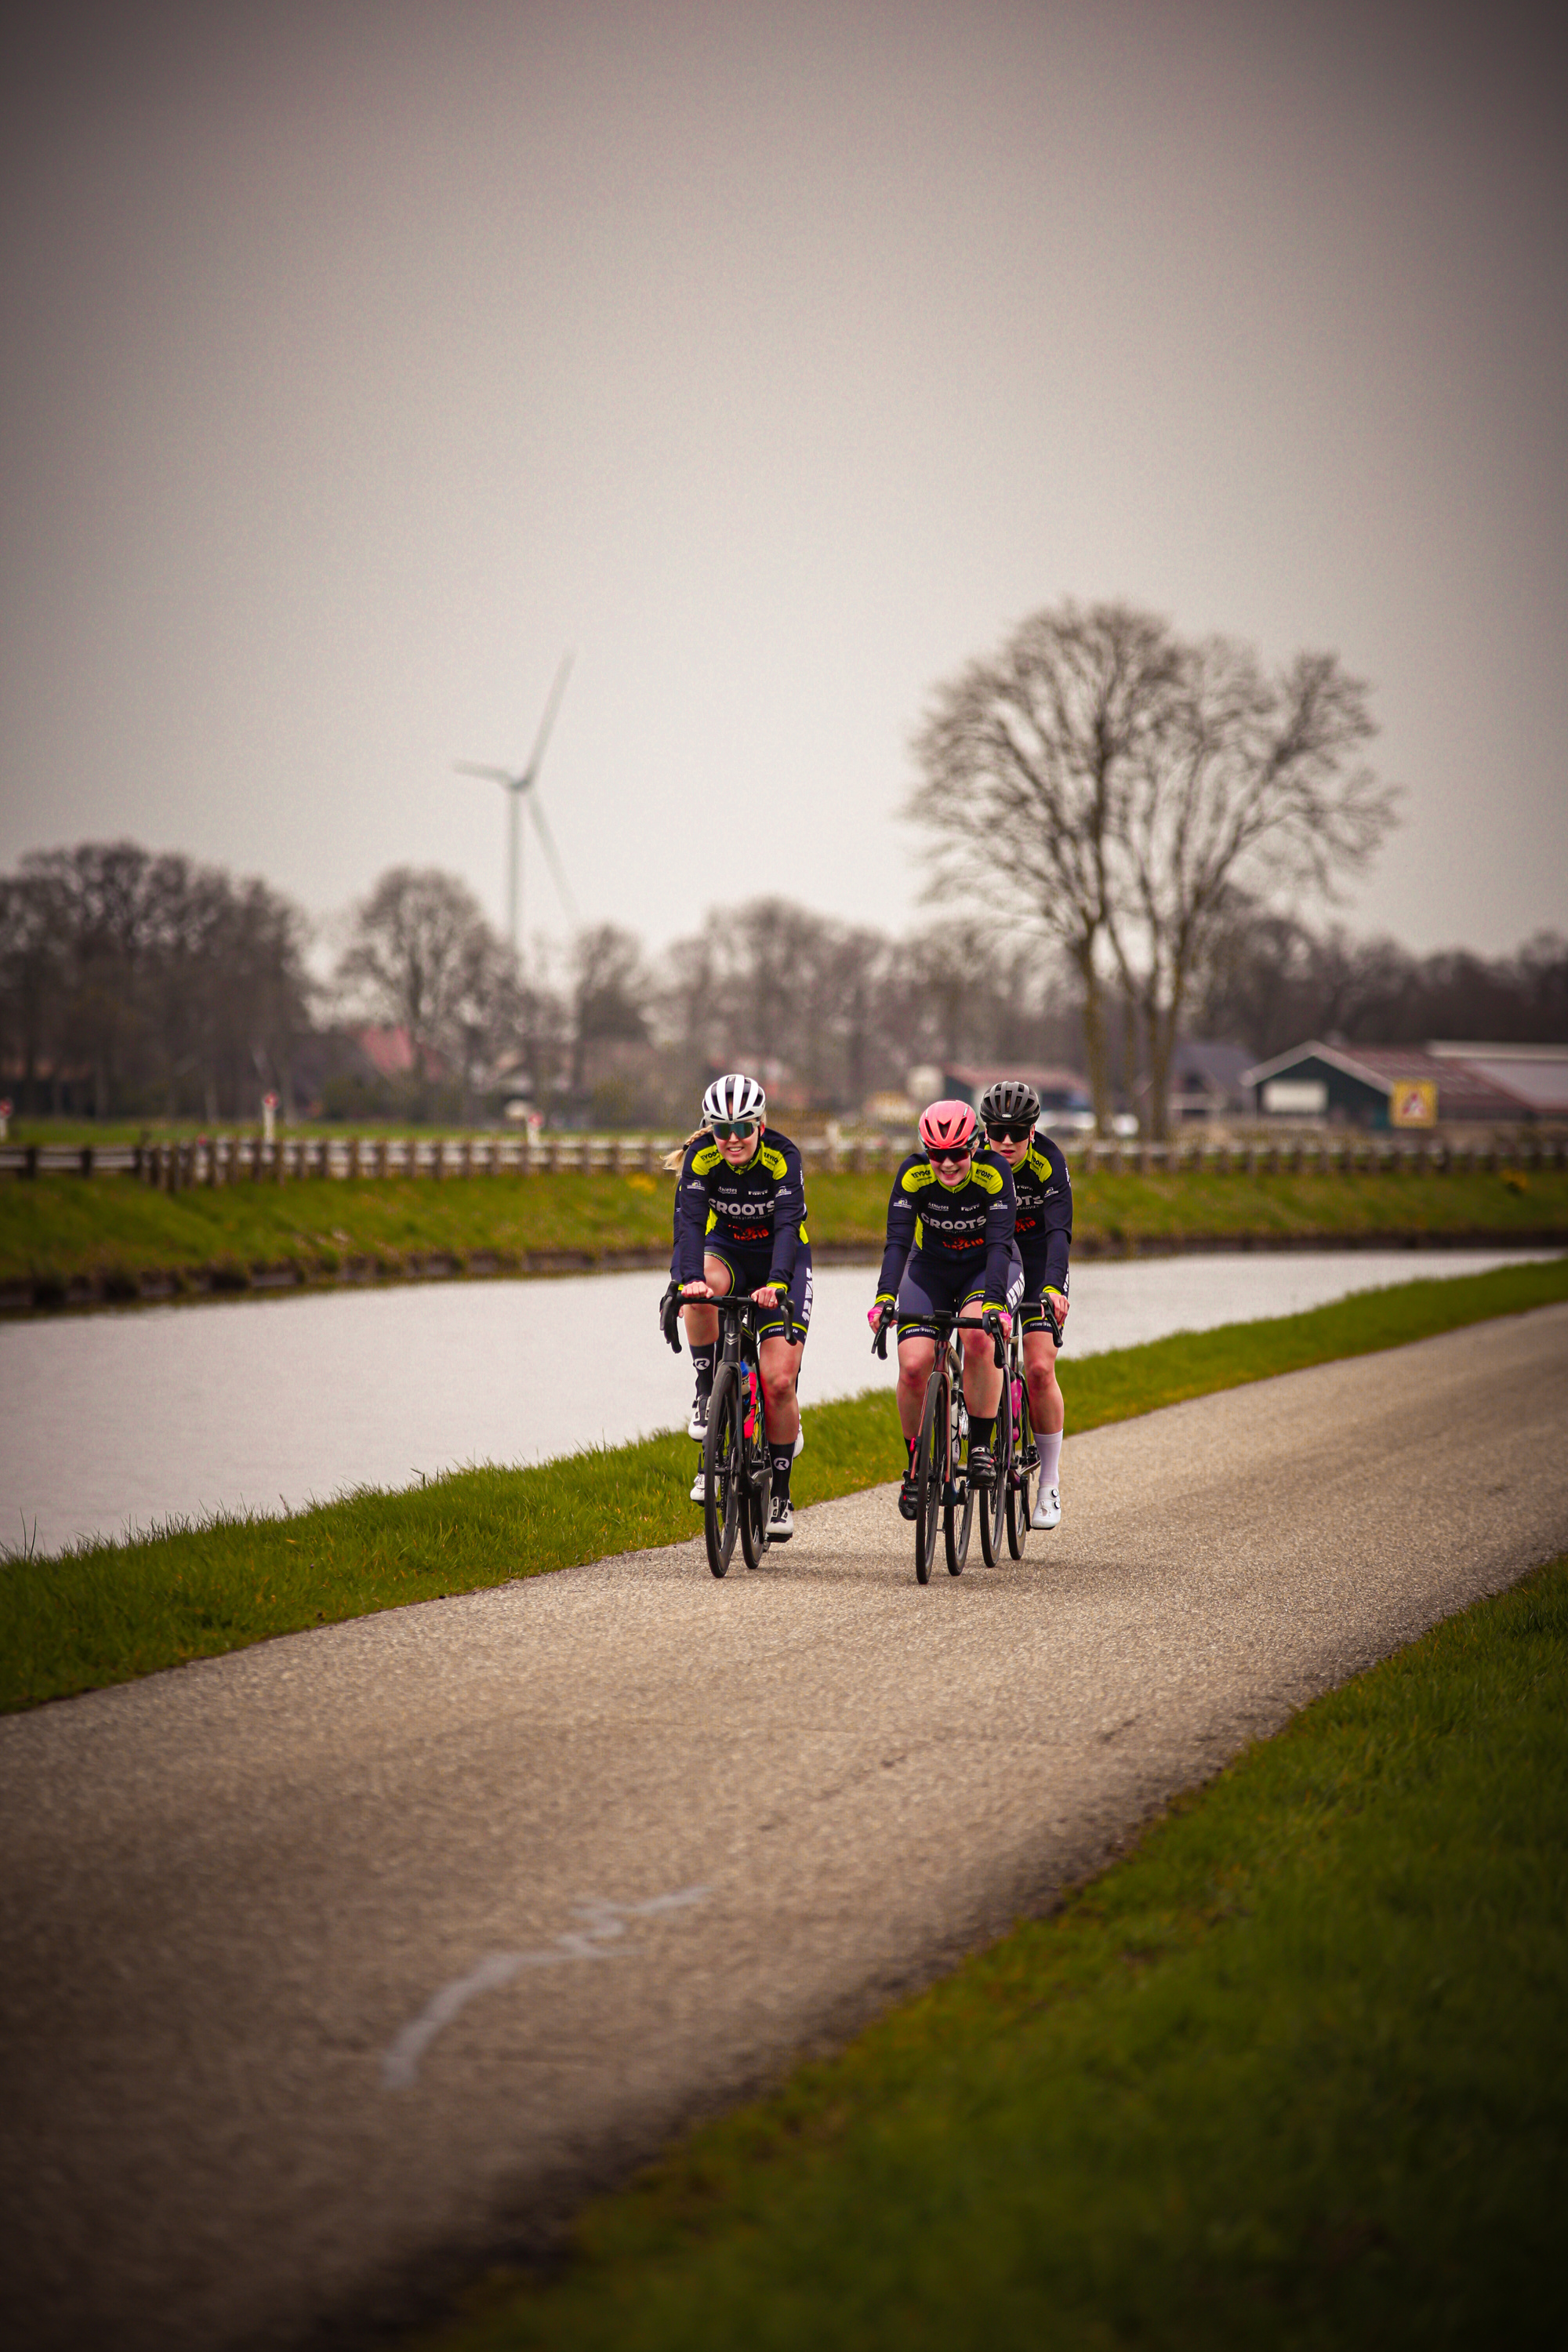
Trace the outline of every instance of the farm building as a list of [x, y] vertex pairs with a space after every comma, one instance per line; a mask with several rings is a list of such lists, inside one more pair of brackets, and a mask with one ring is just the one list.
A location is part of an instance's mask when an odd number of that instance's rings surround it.
[[1501, 1126], [1568, 1116], [1568, 1046], [1506, 1046], [1442, 1043], [1426, 1047], [1346, 1045], [1311, 1040], [1243, 1072], [1261, 1116], [1354, 1124], [1374, 1129], [1473, 1122]]

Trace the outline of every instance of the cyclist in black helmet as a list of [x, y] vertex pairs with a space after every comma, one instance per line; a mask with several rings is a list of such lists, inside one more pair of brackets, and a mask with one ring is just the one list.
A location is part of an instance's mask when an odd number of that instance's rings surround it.
[[1072, 1195], [1066, 1157], [1051, 1139], [1036, 1131], [1041, 1107], [1037, 1090], [1026, 1081], [1015, 1079], [994, 1083], [981, 1097], [980, 1115], [990, 1148], [1011, 1167], [1016, 1196], [1016, 1236], [1026, 1276], [1020, 1316], [1031, 1417], [1040, 1457], [1039, 1486], [1032, 1524], [1037, 1529], [1053, 1530], [1060, 1521], [1059, 1464], [1066, 1406], [1056, 1376], [1057, 1344], [1047, 1318], [1047, 1306], [1059, 1331], [1065, 1328], [1068, 1309], [1068, 1255], [1072, 1227]]

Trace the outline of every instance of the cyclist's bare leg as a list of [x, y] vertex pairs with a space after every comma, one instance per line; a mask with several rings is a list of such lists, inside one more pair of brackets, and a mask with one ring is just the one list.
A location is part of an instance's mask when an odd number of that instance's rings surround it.
[[899, 1376], [897, 1396], [900, 1426], [907, 1444], [912, 1444], [919, 1436], [927, 1387], [935, 1358], [935, 1341], [929, 1336], [912, 1335], [898, 1342]]
[[1024, 1335], [1024, 1354], [1029, 1397], [1031, 1422], [1037, 1435], [1052, 1435], [1063, 1430], [1065, 1420], [1065, 1402], [1055, 1374], [1057, 1349], [1047, 1331], [1030, 1331]]
[[766, 1433], [772, 1444], [780, 1447], [793, 1443], [799, 1432], [800, 1419], [796, 1386], [805, 1341], [795, 1344], [775, 1335], [763, 1339], [759, 1346], [759, 1361], [763, 1391], [763, 1407]]
[[[700, 1303], [693, 1303], [683, 1307], [689, 1346], [707, 1346], [717, 1342], [720, 1318], [714, 1309]], [[726, 1296], [731, 1289], [732, 1277], [727, 1265], [717, 1256], [710, 1254], [705, 1255], [703, 1278], [716, 1296]]]
[[994, 1345], [990, 1334], [983, 1330], [965, 1328], [961, 1333], [963, 1348], [963, 1396], [970, 1414], [994, 1418], [1001, 1397], [1002, 1373], [994, 1363]]

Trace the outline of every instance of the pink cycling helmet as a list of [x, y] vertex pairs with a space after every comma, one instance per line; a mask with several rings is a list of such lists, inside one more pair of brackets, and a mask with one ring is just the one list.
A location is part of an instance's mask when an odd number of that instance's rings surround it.
[[960, 1099], [944, 1099], [931, 1104], [920, 1118], [919, 1129], [921, 1141], [929, 1150], [934, 1149], [957, 1150], [972, 1147], [977, 1129], [976, 1114], [969, 1102]]

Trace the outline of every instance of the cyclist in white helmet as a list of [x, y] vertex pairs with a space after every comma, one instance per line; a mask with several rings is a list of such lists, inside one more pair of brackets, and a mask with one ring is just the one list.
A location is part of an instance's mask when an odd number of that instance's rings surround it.
[[[773, 1471], [770, 1538], [786, 1541], [794, 1531], [789, 1474], [801, 1440], [796, 1381], [811, 1315], [813, 1282], [802, 1164], [798, 1150], [788, 1138], [765, 1124], [765, 1094], [760, 1083], [739, 1072], [714, 1080], [702, 1097], [702, 1124], [669, 1164], [678, 1165], [671, 1276], [679, 1292], [697, 1380], [689, 1433], [700, 1441], [705, 1437], [720, 1318], [702, 1300], [741, 1288], [771, 1311], [758, 1320], [759, 1360]], [[691, 1499], [704, 1499], [704, 1474], [699, 1468]]]

